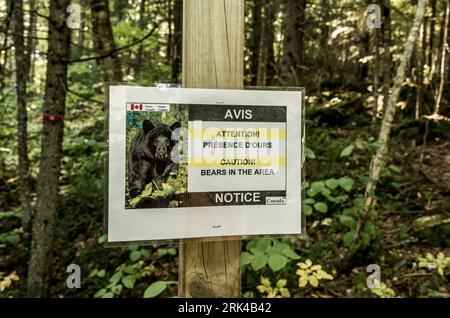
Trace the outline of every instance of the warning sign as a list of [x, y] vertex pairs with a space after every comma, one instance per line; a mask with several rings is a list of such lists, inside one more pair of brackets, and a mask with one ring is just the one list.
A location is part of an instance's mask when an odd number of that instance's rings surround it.
[[254, 91], [187, 89], [172, 88], [168, 89], [127, 86], [111, 86], [109, 94], [109, 155], [108, 178], [108, 242], [120, 242], [215, 236], [300, 233], [301, 225], [300, 198], [301, 168], [301, 91]]

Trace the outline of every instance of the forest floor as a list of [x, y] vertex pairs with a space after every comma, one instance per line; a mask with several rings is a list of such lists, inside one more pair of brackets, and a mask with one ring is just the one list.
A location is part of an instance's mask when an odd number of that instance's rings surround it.
[[[430, 124], [427, 130], [427, 141], [424, 146], [423, 121], [411, 121], [404, 126], [405, 119], [399, 118], [393, 130], [390, 157], [391, 168], [381, 180], [377, 193], [379, 215], [376, 223], [382, 233], [377, 241], [368, 248], [357, 251], [347, 262], [341, 262], [349, 252], [342, 244], [342, 226], [336, 225], [341, 206], [328, 203], [332, 208], [326, 214], [316, 213], [306, 218], [307, 229], [306, 237], [288, 240], [301, 260], [311, 259], [334, 275], [333, 280], [322, 283], [317, 289], [310, 286], [299, 288], [294, 263], [275, 273], [266, 267], [258, 271], [245, 264], [243, 270], [243, 294], [247, 297], [262, 297], [257, 288], [261, 277], [268, 276], [275, 279], [285, 278], [292, 297], [373, 297], [377, 296], [422, 297], [450, 297], [449, 277], [450, 253], [450, 137], [448, 125]], [[103, 209], [101, 160], [96, 165], [95, 161], [88, 163], [82, 163], [78, 172], [62, 176], [61, 205], [56, 233], [52, 271], [50, 277], [50, 297], [141, 297], [152, 282], [166, 282], [159, 295], [163, 297], [177, 296], [178, 253], [176, 244], [104, 248]], [[349, 102], [330, 106], [331, 99], [326, 99], [307, 116], [307, 142], [314, 154], [314, 159], [307, 159], [306, 178], [308, 182], [334, 177], [350, 176], [355, 180], [354, 199], [364, 191], [364, 177], [368, 172], [371, 155], [364, 147], [359, 147], [357, 141], [368, 142], [377, 138], [378, 126], [373, 125], [361, 99], [348, 98]], [[0, 214], [0, 283], [10, 277], [10, 284], [4, 283], [4, 291], [0, 290], [0, 297], [19, 297], [25, 295], [27, 266], [29, 256], [28, 239], [20, 225], [17, 201], [7, 196], [9, 213]], [[66, 267], [73, 262], [81, 266], [83, 286], [79, 289], [66, 289]], [[370, 292], [365, 284], [367, 275], [366, 266], [373, 262], [381, 267], [381, 286], [377, 292]], [[0, 183], [0, 190], [17, 194], [17, 178], [12, 173]], [[439, 216], [439, 224], [418, 229], [418, 222], [434, 216]], [[355, 143], [351, 154], [342, 156], [344, 148]], [[82, 162], [92, 154], [90, 149], [76, 161]], [[426, 261], [428, 255], [429, 265], [424, 267], [420, 263]], [[445, 254], [441, 263], [438, 259], [439, 253]], [[244, 248], [251, 240], [245, 240], [243, 244]]]

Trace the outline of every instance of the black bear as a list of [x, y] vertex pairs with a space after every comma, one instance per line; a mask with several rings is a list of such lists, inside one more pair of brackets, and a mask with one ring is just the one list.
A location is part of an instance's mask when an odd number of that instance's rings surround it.
[[166, 181], [170, 173], [178, 169], [178, 165], [172, 161], [171, 154], [172, 148], [176, 145], [177, 141], [172, 139], [172, 132], [176, 129], [181, 127], [180, 123], [176, 122], [170, 126], [163, 124], [158, 124], [154, 125], [150, 120], [144, 120], [142, 124], [142, 128], [132, 140], [130, 150], [129, 175], [129, 189], [131, 197], [135, 197], [139, 195], [150, 182], [154, 182], [159, 187], [162, 183]]

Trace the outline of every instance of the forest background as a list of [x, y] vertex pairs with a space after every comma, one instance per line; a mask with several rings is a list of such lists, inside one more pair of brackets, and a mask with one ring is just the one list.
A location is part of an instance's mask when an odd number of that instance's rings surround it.
[[[302, 209], [307, 221], [307, 234], [301, 237], [247, 239], [243, 241], [242, 264], [242, 296], [247, 297], [449, 297], [450, 257], [450, 94], [449, 31], [450, 1], [446, 0], [330, 0], [245, 0], [245, 86], [300, 86], [306, 88], [306, 179]], [[176, 245], [106, 248], [103, 225], [106, 143], [104, 127], [105, 115], [105, 82], [126, 82], [144, 85], [159, 83], [180, 83], [182, 56], [182, 0], [80, 0], [68, 12], [69, 0], [0, 0], [0, 130], [0, 297], [48, 296], [53, 297], [169, 297], [177, 295], [178, 249]], [[82, 272], [81, 289], [68, 289], [66, 267], [73, 263], [78, 264]], [[368, 264], [376, 264], [381, 271], [381, 283], [370, 289], [366, 283]], [[381, 27], [370, 27], [373, 16], [366, 10], [371, 3], [380, 6]], [[72, 16], [80, 8], [80, 21]]]

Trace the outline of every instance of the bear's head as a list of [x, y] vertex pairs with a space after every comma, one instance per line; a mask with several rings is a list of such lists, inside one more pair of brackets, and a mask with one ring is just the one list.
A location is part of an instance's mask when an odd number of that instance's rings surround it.
[[164, 124], [154, 124], [149, 120], [144, 120], [142, 124], [143, 133], [145, 134], [145, 146], [144, 151], [147, 156], [153, 159], [160, 161], [165, 161], [170, 159], [171, 150], [177, 141], [172, 139], [172, 132], [176, 129], [181, 127], [181, 123], [176, 122], [170, 126], [170, 127]]

